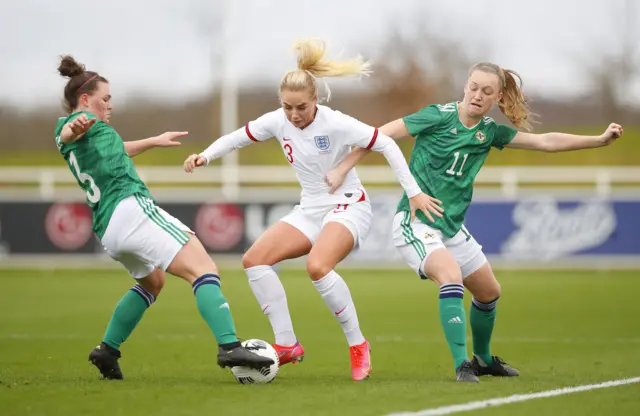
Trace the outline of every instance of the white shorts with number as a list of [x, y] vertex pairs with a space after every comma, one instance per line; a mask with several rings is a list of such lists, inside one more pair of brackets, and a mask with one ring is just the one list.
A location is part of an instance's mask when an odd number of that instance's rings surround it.
[[119, 203], [113, 213], [101, 242], [110, 257], [122, 264], [133, 278], [138, 279], [145, 277], [151, 273], [156, 267], [165, 271], [180, 250], [187, 242], [193, 232], [177, 219], [155, 205], [151, 199], [135, 195], [126, 198]]
[[432, 252], [440, 248], [445, 248], [451, 253], [461, 269], [462, 277], [465, 278], [487, 263], [487, 259], [482, 250], [482, 246], [476, 241], [463, 225], [460, 231], [450, 238], [444, 237], [441, 231], [431, 227], [417, 219], [411, 222], [409, 212], [399, 212], [394, 216], [392, 233], [394, 244], [410, 267], [422, 278], [426, 279], [424, 272], [424, 263]]
[[353, 197], [353, 202], [342, 204], [335, 204], [307, 207], [300, 205], [296, 205], [290, 213], [280, 220], [291, 225], [299, 230], [314, 244], [324, 226], [330, 222], [337, 222], [343, 224], [352, 234], [354, 241], [354, 248], [362, 245], [368, 235], [373, 217], [371, 205], [364, 191], [359, 191]]

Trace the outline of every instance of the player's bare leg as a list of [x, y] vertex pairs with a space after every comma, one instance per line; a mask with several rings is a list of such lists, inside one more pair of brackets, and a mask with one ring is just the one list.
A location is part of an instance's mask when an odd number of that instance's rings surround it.
[[460, 268], [451, 253], [445, 248], [438, 248], [427, 257], [424, 266], [424, 274], [438, 285], [440, 289], [439, 302], [439, 311], [441, 323], [453, 358], [457, 381], [463, 381], [478, 382], [478, 378], [474, 374], [472, 363], [468, 358], [466, 339], [466, 316], [463, 301], [464, 288]]
[[217, 361], [221, 367], [245, 366], [260, 368], [273, 364], [273, 360], [257, 355], [242, 347], [236, 336], [236, 332], [229, 305], [221, 290], [221, 282], [217, 267], [198, 239], [194, 235], [190, 235], [190, 239], [182, 248], [174, 258], [167, 270], [171, 274], [181, 277], [192, 285], [199, 312], [208, 325], [215, 337], [219, 346]]
[[273, 346], [279, 354], [280, 365], [302, 362], [304, 355], [304, 350], [295, 335], [284, 288], [272, 266], [284, 260], [300, 257], [309, 253], [312, 245], [308, 238], [298, 229], [287, 223], [278, 221], [260, 236], [243, 256], [243, 266], [248, 277], [251, 288], [258, 301], [263, 312], [269, 319], [274, 332], [275, 340]]
[[364, 337], [360, 329], [357, 312], [348, 287], [342, 277], [334, 270], [338, 263], [344, 259], [352, 250], [354, 246], [354, 239], [352, 234], [346, 226], [339, 222], [332, 221], [325, 225], [309, 255], [307, 263], [307, 270], [317, 289], [327, 305], [340, 324], [347, 339], [350, 349], [352, 376], [353, 380], [359, 381], [368, 378], [372, 369], [369, 344]]
[[89, 360], [100, 372], [105, 379], [124, 379], [118, 361], [121, 356], [120, 349], [121, 344], [128, 338], [142, 318], [147, 309], [151, 306], [164, 286], [166, 275], [162, 270], [155, 269], [147, 276], [137, 280], [137, 284], [125, 294], [116, 307], [101, 343], [89, 353]]
[[469, 317], [473, 341], [473, 364], [477, 375], [512, 376], [518, 376], [520, 372], [507, 364], [499, 357], [491, 355], [490, 343], [496, 317], [496, 305], [501, 293], [501, 288], [488, 262], [485, 264], [466, 278], [464, 284], [473, 296], [472, 306], [469, 313]]

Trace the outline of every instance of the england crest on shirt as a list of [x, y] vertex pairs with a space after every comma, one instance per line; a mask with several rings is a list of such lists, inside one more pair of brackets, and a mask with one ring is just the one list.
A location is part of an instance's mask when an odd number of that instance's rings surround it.
[[330, 141], [328, 136], [315, 136], [314, 139], [317, 148], [324, 152], [330, 151]]

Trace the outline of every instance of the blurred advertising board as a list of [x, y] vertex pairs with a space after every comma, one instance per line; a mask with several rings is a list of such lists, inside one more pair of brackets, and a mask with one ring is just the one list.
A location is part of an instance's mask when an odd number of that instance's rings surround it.
[[[552, 197], [480, 200], [474, 201], [467, 214], [466, 227], [483, 247], [486, 254], [498, 258], [517, 260], [552, 260], [565, 258], [624, 257], [640, 257], [640, 195], [638, 198], [580, 199], [560, 199]], [[103, 249], [91, 230], [91, 213], [86, 205], [80, 202], [0, 202], [0, 255], [14, 254], [101, 253]], [[165, 203], [159, 201], [160, 206], [194, 230], [210, 253], [242, 254], [265, 229], [291, 210], [296, 202], [258, 203]], [[353, 259], [401, 261], [390, 240], [390, 231], [397, 201], [397, 195], [373, 197], [374, 222], [364, 245], [351, 255]]]

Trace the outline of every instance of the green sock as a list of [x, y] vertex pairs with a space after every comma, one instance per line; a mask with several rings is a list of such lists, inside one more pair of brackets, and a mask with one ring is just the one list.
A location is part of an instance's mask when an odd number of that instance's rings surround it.
[[454, 361], [454, 368], [458, 368], [468, 357], [466, 342], [466, 319], [463, 301], [464, 288], [462, 284], [444, 284], [440, 288], [439, 310], [441, 323]]
[[155, 296], [137, 284], [124, 295], [117, 305], [114, 311], [103, 338], [103, 342], [114, 349], [119, 350], [121, 345], [130, 335], [141, 319], [147, 309], [155, 300]]
[[206, 274], [197, 279], [193, 284], [193, 288], [199, 312], [206, 322], [214, 335], [219, 345], [234, 343], [238, 341], [234, 324], [228, 303], [221, 291], [219, 277], [214, 274]]
[[487, 365], [491, 365], [493, 361], [492, 355], [490, 351], [490, 343], [496, 317], [496, 305], [498, 298], [488, 303], [483, 303], [478, 301], [474, 298], [471, 305], [469, 317], [471, 328], [473, 343], [473, 353], [478, 357]]

